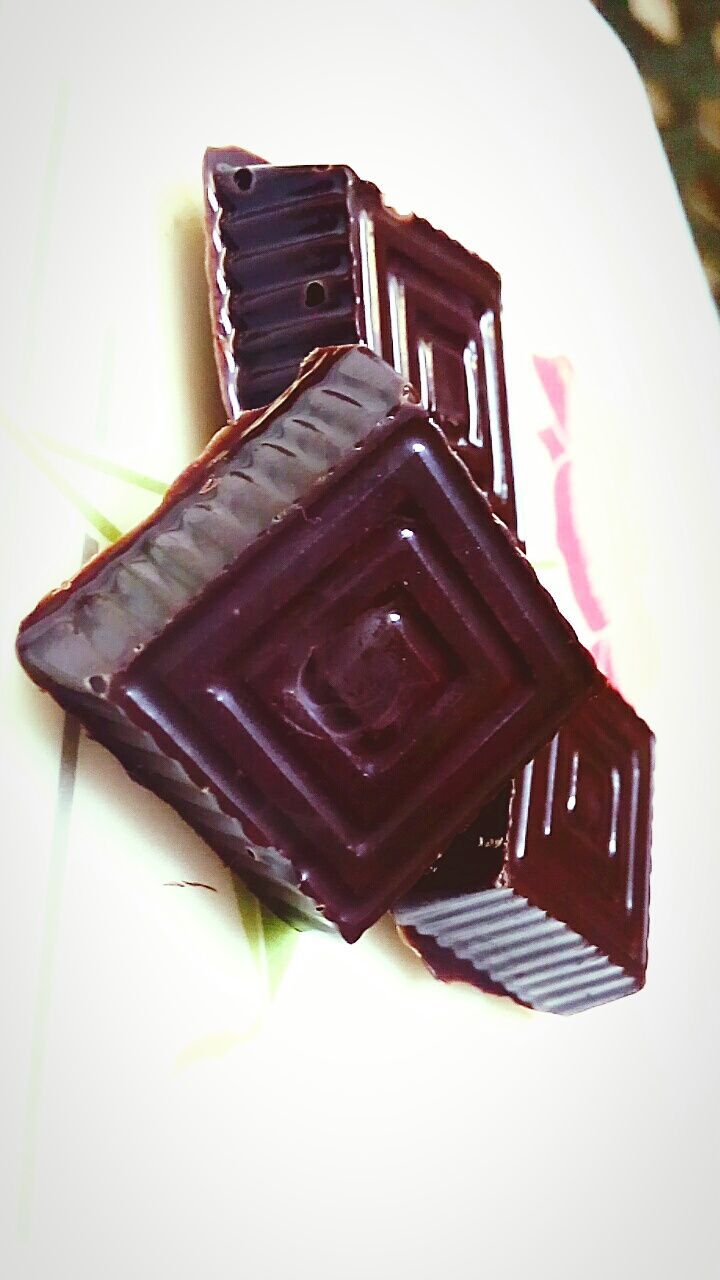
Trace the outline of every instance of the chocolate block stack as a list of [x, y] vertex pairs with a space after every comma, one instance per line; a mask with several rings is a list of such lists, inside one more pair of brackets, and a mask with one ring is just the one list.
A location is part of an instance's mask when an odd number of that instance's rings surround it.
[[155, 515], [40, 603], [21, 628], [17, 650], [28, 672], [118, 757], [130, 774], [170, 803], [278, 915], [336, 930], [351, 942], [390, 908], [403, 937], [441, 979], [460, 979], [539, 1009], [569, 1013], [629, 994], [645, 982], [653, 735], [599, 672], [527, 562], [518, 539], [500, 324], [500, 280], [494, 269], [421, 220], [396, 216], [373, 187], [344, 166], [272, 167], [246, 151], [210, 150], [205, 159], [210, 300], [222, 392], [232, 421], [176, 482]]

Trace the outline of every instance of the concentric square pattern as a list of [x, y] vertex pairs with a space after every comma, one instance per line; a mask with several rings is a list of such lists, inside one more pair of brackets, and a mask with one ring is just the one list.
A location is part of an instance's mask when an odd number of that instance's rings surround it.
[[296, 510], [268, 533], [252, 558], [226, 575], [132, 664], [122, 681], [122, 697], [158, 727], [172, 722], [176, 743], [237, 809], [295, 861], [310, 869], [307, 879], [319, 901], [346, 901], [346, 936], [354, 935], [410, 885], [491, 792], [549, 735], [594, 679], [593, 666], [431, 422], [406, 410], [384, 432], [382, 443], [345, 470], [309, 509]]

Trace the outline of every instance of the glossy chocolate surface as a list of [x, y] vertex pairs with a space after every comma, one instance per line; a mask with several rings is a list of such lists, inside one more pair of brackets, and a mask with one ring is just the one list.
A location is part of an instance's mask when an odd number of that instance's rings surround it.
[[493, 267], [418, 217], [401, 217], [385, 204], [379, 191], [345, 166], [269, 166], [244, 151], [211, 149], [206, 154], [204, 168], [208, 237], [208, 277], [221, 388], [229, 415], [267, 403], [290, 383], [302, 358], [315, 347], [335, 343], [365, 342], [420, 391], [422, 402], [432, 413], [507, 527], [516, 532], [516, 515], [500, 322], [500, 279]]
[[397, 374], [363, 346], [317, 354], [293, 388], [253, 422], [228, 429], [152, 521], [42, 604], [22, 627], [19, 656], [35, 679], [73, 709], [140, 779], [172, 802], [236, 870], [249, 872], [282, 882], [295, 910], [302, 890], [352, 941], [412, 885], [492, 794], [532, 755], [600, 679], [594, 665], [428, 414], [418, 407]]
[[[522, 773], [508, 812], [499, 804], [483, 813], [470, 830], [456, 839], [438, 864], [397, 907], [394, 915], [404, 935], [439, 977], [499, 988], [535, 1007], [568, 1013], [624, 995], [643, 986], [647, 959], [653, 747], [653, 734], [616, 691], [607, 688], [590, 698], [561, 728]], [[488, 832], [501, 831], [500, 839], [486, 838]]]

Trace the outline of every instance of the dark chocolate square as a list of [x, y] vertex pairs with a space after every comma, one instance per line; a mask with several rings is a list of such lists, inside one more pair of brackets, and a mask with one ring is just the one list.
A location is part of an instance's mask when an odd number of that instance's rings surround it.
[[[653, 733], [618, 693], [608, 687], [587, 700], [564, 724], [521, 773], [509, 809], [483, 812], [468, 832], [456, 838], [438, 864], [396, 908], [396, 918], [408, 940], [440, 976], [463, 979], [481, 987], [502, 988], [531, 1006], [568, 1014], [627, 994], [643, 986], [647, 961], [653, 750]], [[493, 837], [483, 839], [494, 823]]]
[[[243, 842], [270, 875], [281, 858], [289, 883], [308, 895], [353, 940], [416, 880], [483, 802], [545, 741], [599, 678], [592, 662], [432, 420], [403, 390], [402, 380], [364, 347], [318, 355], [295, 386], [245, 432], [240, 423], [181, 482], [155, 518], [39, 610], [23, 627], [19, 652], [33, 675], [78, 711], [119, 757], [180, 809], [233, 866]], [[182, 777], [170, 784], [158, 754], [180, 766]]]
[[221, 386], [229, 413], [266, 403], [287, 386], [302, 359], [313, 347], [339, 342], [364, 342], [413, 384], [499, 515], [513, 532], [517, 528], [500, 322], [500, 277], [492, 267], [420, 218], [398, 216], [383, 200], [378, 190], [345, 166], [262, 166], [246, 152], [209, 150], [205, 157], [204, 176], [208, 218], [208, 276]]

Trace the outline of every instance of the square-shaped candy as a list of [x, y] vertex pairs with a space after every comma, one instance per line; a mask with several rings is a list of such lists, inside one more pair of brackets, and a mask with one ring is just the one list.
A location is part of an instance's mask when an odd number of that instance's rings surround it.
[[500, 323], [500, 279], [493, 267], [418, 217], [401, 217], [384, 202], [379, 190], [345, 166], [270, 166], [245, 151], [211, 149], [206, 153], [204, 169], [211, 310], [222, 393], [229, 415], [267, 403], [289, 385], [303, 357], [316, 346], [345, 342], [365, 342], [420, 391], [422, 402], [432, 413], [503, 521], [516, 532], [516, 515]]
[[406, 939], [440, 977], [467, 981], [483, 988], [506, 991], [531, 1007], [567, 1014], [629, 994], [644, 985], [647, 954], [653, 749], [653, 733], [619, 694], [608, 687], [586, 701], [524, 769], [511, 801], [501, 798], [456, 839], [438, 864], [395, 909], [395, 918]]
[[41, 604], [22, 627], [18, 653], [31, 675], [86, 722], [139, 779], [170, 801], [235, 869], [269, 885], [268, 895], [312, 914], [314, 905], [352, 941], [409, 888], [492, 794], [528, 760], [600, 680], [597, 669], [427, 412], [419, 407], [400, 376], [363, 346], [321, 352], [308, 362], [298, 381], [265, 412], [227, 428], [180, 479], [154, 516]]

